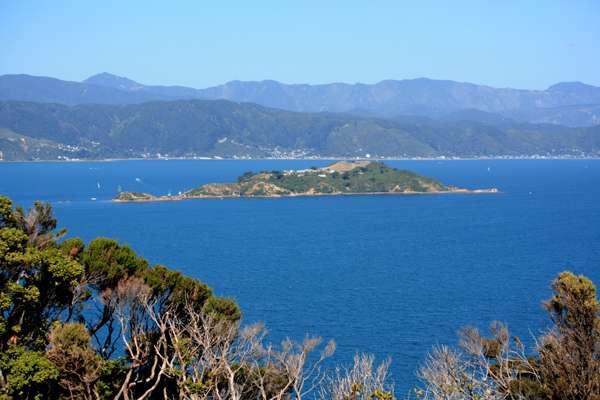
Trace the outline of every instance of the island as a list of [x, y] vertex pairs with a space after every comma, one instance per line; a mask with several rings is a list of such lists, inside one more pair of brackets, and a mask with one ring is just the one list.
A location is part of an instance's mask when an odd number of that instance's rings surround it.
[[340, 161], [322, 168], [313, 167], [304, 170], [290, 171], [276, 171], [246, 172], [233, 183], [213, 183], [197, 187], [180, 195], [157, 197], [145, 193], [133, 192], [123, 192], [111, 201], [120, 202], [174, 201], [190, 198], [258, 197], [271, 197], [364, 194], [422, 194], [445, 193], [498, 193], [498, 189], [468, 190], [444, 185], [436, 179], [419, 175], [407, 170], [399, 170], [380, 162], [370, 161]]

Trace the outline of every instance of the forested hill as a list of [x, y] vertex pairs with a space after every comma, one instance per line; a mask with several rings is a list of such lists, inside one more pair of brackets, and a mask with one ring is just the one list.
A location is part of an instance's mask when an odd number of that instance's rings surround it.
[[421, 157], [536, 156], [597, 156], [600, 151], [600, 127], [582, 128], [568, 128], [552, 124], [540, 125], [518, 123], [500, 118], [493, 124], [481, 120], [481, 115], [465, 120], [436, 121], [426, 118], [411, 121], [401, 118], [395, 120], [355, 117], [343, 114], [318, 114], [298, 113], [263, 107], [256, 104], [224, 101], [189, 100], [168, 102], [158, 101], [121, 106], [112, 105], [84, 104], [73, 106], [15, 101], [0, 102], [0, 157], [4, 160], [34, 160], [123, 158], [144, 157], [330, 157], [348, 158], [361, 157]]

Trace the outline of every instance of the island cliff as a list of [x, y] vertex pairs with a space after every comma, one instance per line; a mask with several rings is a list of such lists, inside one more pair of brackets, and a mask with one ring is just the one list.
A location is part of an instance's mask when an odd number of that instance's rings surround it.
[[119, 202], [170, 201], [188, 198], [241, 197], [274, 197], [308, 195], [374, 194], [406, 194], [429, 193], [462, 192], [497, 192], [496, 189], [472, 191], [445, 186], [437, 180], [429, 177], [422, 176], [407, 170], [398, 170], [380, 162], [362, 161], [340, 161], [323, 168], [313, 167], [305, 170], [291, 171], [262, 171], [258, 173], [246, 172], [235, 183], [208, 184], [198, 187], [186, 192], [179, 196], [157, 198], [151, 195], [132, 192], [124, 192], [118, 195], [113, 201]]

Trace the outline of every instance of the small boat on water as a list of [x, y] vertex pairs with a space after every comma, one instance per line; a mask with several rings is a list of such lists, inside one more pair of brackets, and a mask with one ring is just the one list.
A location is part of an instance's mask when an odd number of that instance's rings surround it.
[[138, 177], [137, 176], [135, 180], [137, 181], [141, 181], [142, 180]]
[[118, 192], [121, 192], [122, 190], [120, 184], [118, 187]]

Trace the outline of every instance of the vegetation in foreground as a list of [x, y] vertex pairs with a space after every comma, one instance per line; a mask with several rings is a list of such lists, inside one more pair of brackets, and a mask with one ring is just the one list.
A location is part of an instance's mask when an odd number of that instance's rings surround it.
[[511, 337], [506, 326], [495, 320], [490, 326], [491, 337], [482, 336], [477, 328], [466, 326], [459, 333], [459, 349], [454, 349], [443, 345], [435, 346], [419, 369], [418, 374], [424, 384], [424, 389], [415, 390], [418, 398], [433, 399], [467, 399], [472, 400], [499, 399], [600, 400], [600, 309], [595, 287], [589, 279], [583, 276], [578, 277], [569, 272], [561, 272], [551, 287], [555, 296], [542, 303], [553, 325], [548, 326], [544, 335], [536, 339], [534, 354], [529, 355], [518, 337]]
[[[388, 360], [375, 370], [372, 356], [356, 356], [354, 367], [326, 373], [320, 366], [335, 350], [335, 342], [331, 341], [315, 355], [322, 339], [308, 336], [301, 342], [286, 340], [278, 346], [265, 343], [265, 327], [259, 323], [241, 326], [242, 312], [232, 299], [215, 297], [207, 285], [160, 265], [151, 265], [142, 257], [138, 257], [129, 246], [107, 238], [95, 238], [86, 247], [80, 239], [59, 240], [67, 230], [56, 231], [57, 221], [49, 204], [35, 203], [32, 209], [13, 208], [10, 198], [0, 197], [0, 398], [25, 399], [192, 399], [239, 400], [243, 399], [272, 400], [293, 397], [299, 398], [319, 392], [326, 397], [368, 393], [373, 399], [390, 400], [393, 396], [393, 386], [387, 382]], [[361, 375], [360, 386], [355, 385], [354, 375]]]
[[[215, 297], [205, 284], [159, 265], [152, 266], [128, 247], [106, 237], [94, 239], [86, 247], [80, 239], [59, 240], [67, 230], [56, 230], [57, 222], [49, 204], [36, 203], [27, 211], [13, 206], [10, 198], [0, 197], [0, 399], [152, 399], [271, 400], [313, 398], [332, 400], [394, 400], [394, 387], [388, 376], [389, 359], [375, 368], [373, 356], [357, 355], [349, 368], [333, 366], [325, 371], [322, 362], [336, 351], [332, 340], [316, 354], [322, 339], [308, 336], [301, 342], [285, 341], [279, 346], [267, 343], [263, 324], [241, 325], [241, 311], [233, 300]], [[495, 321], [490, 328], [491, 337], [483, 337], [475, 327], [467, 326], [460, 331], [459, 350], [441, 345], [434, 348], [417, 372], [424, 386], [415, 390], [414, 397], [431, 399], [600, 399], [600, 310], [595, 287], [589, 279], [565, 271], [551, 284], [555, 295], [543, 304], [552, 322], [543, 336], [537, 339], [533, 355], [528, 355], [519, 338], [511, 338], [504, 324]]]

